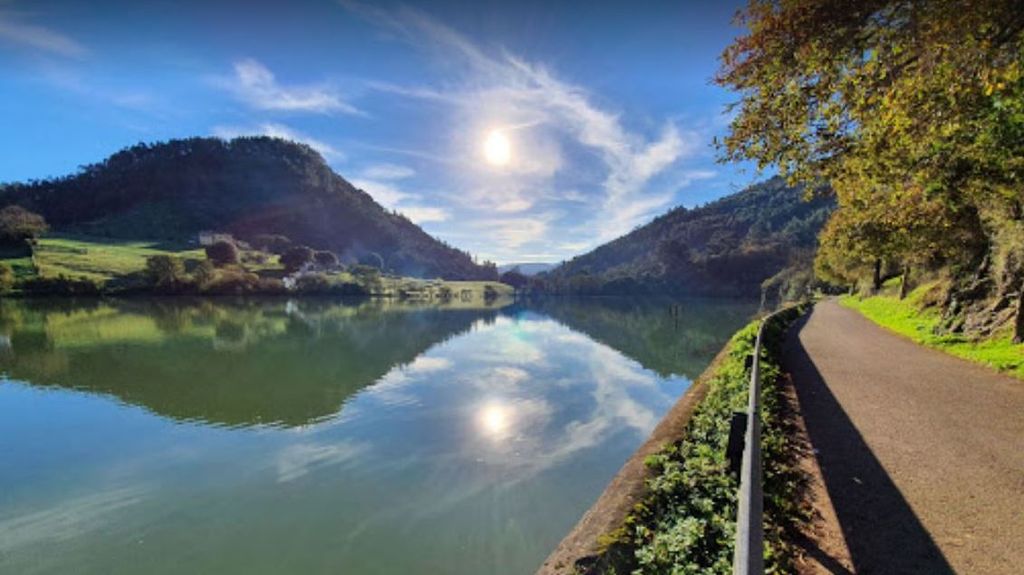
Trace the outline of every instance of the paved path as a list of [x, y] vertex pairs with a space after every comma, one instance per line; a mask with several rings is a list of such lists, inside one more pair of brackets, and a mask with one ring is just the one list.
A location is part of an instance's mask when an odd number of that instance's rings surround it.
[[875, 325], [855, 312], [830, 301], [819, 303], [807, 319], [793, 327], [787, 341], [783, 365], [792, 375], [809, 436], [856, 573], [999, 574], [1024, 574], [1024, 383], [920, 346]]

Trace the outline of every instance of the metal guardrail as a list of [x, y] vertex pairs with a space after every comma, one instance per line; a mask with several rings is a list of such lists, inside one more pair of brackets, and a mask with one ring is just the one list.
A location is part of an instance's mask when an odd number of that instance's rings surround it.
[[773, 314], [762, 320], [758, 329], [751, 366], [751, 376], [749, 393], [744, 447], [740, 472], [740, 486], [738, 496], [738, 506], [733, 568], [733, 575], [764, 575], [763, 544], [763, 492], [760, 435], [761, 430], [760, 411], [761, 382], [759, 361], [765, 324], [772, 318]]

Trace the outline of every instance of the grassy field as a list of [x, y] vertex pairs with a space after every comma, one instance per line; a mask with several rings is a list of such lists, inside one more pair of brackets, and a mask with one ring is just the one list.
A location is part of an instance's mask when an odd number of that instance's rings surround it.
[[72, 278], [87, 278], [102, 284], [116, 277], [142, 271], [145, 267], [146, 258], [155, 255], [172, 255], [186, 260], [190, 259], [201, 260], [206, 258], [203, 249], [183, 247], [163, 246], [156, 242], [99, 240], [90, 238], [53, 235], [39, 239], [34, 252], [39, 275], [43, 277], [56, 277], [63, 275]]
[[923, 345], [934, 348], [971, 361], [989, 366], [999, 371], [1024, 379], [1024, 345], [1013, 344], [1009, 328], [987, 339], [973, 340], [957, 334], [935, 334], [941, 320], [938, 309], [921, 306], [921, 299], [933, 285], [927, 284], [912, 291], [904, 301], [888, 294], [864, 298], [856, 296], [843, 296], [840, 300], [841, 304], [857, 311], [878, 324]]
[[[158, 255], [170, 255], [187, 262], [197, 262], [207, 259], [204, 250], [194, 246], [168, 245], [153, 241], [117, 241], [104, 238], [53, 234], [38, 240], [32, 258], [20, 254], [4, 257], [0, 253], [0, 261], [10, 265], [19, 281], [35, 277], [54, 278], [62, 276], [74, 279], [88, 279], [102, 286], [115, 279], [144, 271], [147, 257]], [[514, 296], [514, 289], [498, 282], [478, 281], [452, 281], [383, 276], [372, 290], [374, 296], [426, 302], [444, 301], [448, 307], [475, 307], [487, 301]], [[285, 273], [277, 255], [244, 250], [241, 254], [241, 264], [246, 271], [279, 277]], [[359, 283], [356, 277], [344, 271], [325, 274], [331, 283]]]

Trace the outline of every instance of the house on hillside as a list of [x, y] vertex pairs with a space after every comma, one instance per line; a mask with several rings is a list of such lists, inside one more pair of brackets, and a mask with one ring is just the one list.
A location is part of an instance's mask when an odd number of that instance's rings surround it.
[[211, 231], [201, 231], [198, 235], [198, 243], [202, 246], [209, 246], [220, 241], [225, 241], [234, 243], [234, 237], [230, 234]]

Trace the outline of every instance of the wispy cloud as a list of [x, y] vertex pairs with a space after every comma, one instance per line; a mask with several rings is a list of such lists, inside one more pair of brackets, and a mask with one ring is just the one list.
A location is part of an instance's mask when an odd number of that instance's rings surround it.
[[327, 85], [307, 85], [285, 86], [279, 83], [273, 72], [263, 64], [253, 59], [243, 59], [233, 65], [233, 74], [227, 78], [219, 78], [216, 83], [234, 93], [236, 97], [255, 109], [273, 111], [307, 112], [325, 114], [337, 113], [355, 115], [364, 115], [364, 113], [343, 99], [335, 89]]
[[53, 29], [17, 20], [0, 12], [0, 41], [17, 45], [22, 47], [52, 55], [80, 59], [86, 56], [90, 52], [85, 46], [68, 36]]
[[411, 168], [395, 164], [376, 164], [367, 167], [350, 180], [354, 186], [368, 193], [379, 203], [386, 208], [400, 212], [417, 224], [447, 221], [451, 216], [450, 210], [442, 207], [424, 205], [423, 194], [404, 190], [402, 181], [413, 179], [417, 173]]
[[257, 126], [249, 127], [227, 126], [215, 126], [212, 130], [212, 135], [220, 138], [229, 139], [241, 136], [247, 136], [260, 135], [279, 138], [306, 144], [321, 154], [325, 160], [337, 162], [345, 160], [345, 154], [329, 144], [292, 129], [286, 125], [274, 123], [264, 123]]
[[[467, 237], [484, 220], [489, 231], [467, 247], [504, 261], [518, 253], [548, 251], [544, 245], [585, 242], [590, 246], [626, 232], [671, 205], [675, 191], [695, 180], [675, 176], [682, 171], [681, 162], [697, 154], [700, 135], [668, 119], [653, 126], [643, 122], [625, 123], [622, 111], [610, 109], [582, 86], [559, 77], [551, 68], [508, 52], [483, 46], [418, 10], [404, 6], [391, 11], [342, 0], [343, 6], [442, 64], [451, 77], [435, 86], [405, 86], [384, 82], [370, 83], [370, 89], [396, 97], [420, 100], [451, 114], [451, 132], [443, 140], [456, 164], [450, 168], [452, 185], [443, 200], [469, 213], [463, 227], [445, 235]], [[490, 166], [482, 159], [482, 140], [492, 130], [501, 130], [510, 141], [513, 151], [511, 162], [501, 167]], [[568, 202], [576, 204], [570, 211], [565, 208]]]
[[363, 177], [373, 180], [400, 180], [409, 178], [415, 175], [415, 171], [409, 167], [393, 164], [386, 163], [371, 165], [363, 170]]

